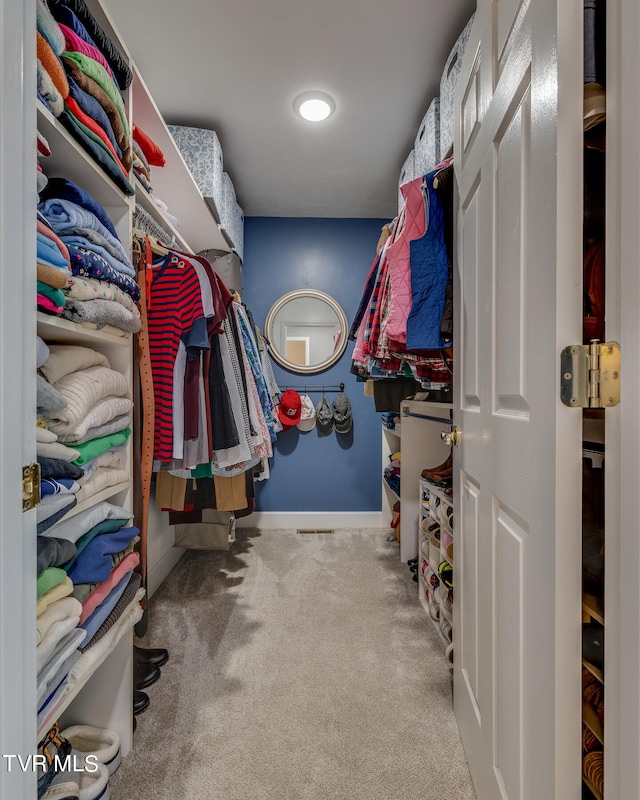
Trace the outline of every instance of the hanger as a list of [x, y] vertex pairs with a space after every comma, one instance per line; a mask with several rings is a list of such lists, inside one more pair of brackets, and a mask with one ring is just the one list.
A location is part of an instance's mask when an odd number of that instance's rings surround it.
[[132, 232], [134, 237], [143, 241], [147, 240], [151, 248], [152, 254], [160, 256], [164, 256], [171, 252], [170, 249], [163, 245], [157, 237], [152, 236], [138, 228], [133, 228]]

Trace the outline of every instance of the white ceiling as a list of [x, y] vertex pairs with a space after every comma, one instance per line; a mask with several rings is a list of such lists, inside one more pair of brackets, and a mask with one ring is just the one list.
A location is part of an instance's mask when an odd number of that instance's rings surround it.
[[[439, 81], [448, 54], [475, 7], [475, 0], [217, 0], [103, 0], [167, 123], [213, 128], [221, 141], [225, 168], [234, 182], [238, 199], [247, 216], [362, 217], [392, 218], [397, 211], [397, 178], [431, 98], [439, 94]], [[292, 105], [295, 96], [309, 89], [321, 89], [334, 97], [337, 112], [325, 122], [313, 124], [296, 117]]]

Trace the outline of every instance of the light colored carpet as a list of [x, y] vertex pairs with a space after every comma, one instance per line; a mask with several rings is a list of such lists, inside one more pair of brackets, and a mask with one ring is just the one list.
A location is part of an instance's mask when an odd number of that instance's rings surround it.
[[329, 535], [276, 531], [241, 530], [231, 552], [188, 552], [151, 601], [149, 631], [142, 646], [167, 646], [171, 659], [162, 669], [162, 678], [147, 690], [152, 704], [139, 718], [132, 752], [111, 780], [113, 800], [425, 800], [474, 800], [475, 796], [452, 709], [451, 684], [441, 643], [418, 601], [408, 568], [400, 563], [396, 544], [385, 541], [389, 531], [346, 529]]

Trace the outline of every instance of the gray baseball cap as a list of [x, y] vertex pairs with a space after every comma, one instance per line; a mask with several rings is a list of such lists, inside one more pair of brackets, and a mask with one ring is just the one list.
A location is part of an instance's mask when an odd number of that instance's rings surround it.
[[336, 397], [333, 402], [333, 418], [336, 432], [344, 434], [349, 432], [352, 427], [352, 409], [351, 404], [345, 393], [341, 392]]
[[328, 434], [333, 430], [334, 421], [331, 408], [324, 393], [316, 405], [316, 424], [317, 428], [321, 433]]

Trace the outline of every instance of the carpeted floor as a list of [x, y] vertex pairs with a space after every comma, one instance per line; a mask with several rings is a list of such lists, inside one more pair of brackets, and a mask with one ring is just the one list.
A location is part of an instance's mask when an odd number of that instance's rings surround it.
[[149, 632], [140, 645], [168, 647], [171, 655], [159, 681], [147, 690], [152, 704], [138, 719], [133, 751], [111, 780], [112, 800], [431, 800], [471, 800], [475, 797], [452, 709], [450, 680], [441, 643], [418, 601], [408, 568], [400, 563], [396, 544], [385, 541], [389, 531], [346, 529], [327, 535], [277, 531], [241, 530], [231, 552], [188, 552], [151, 601]]

